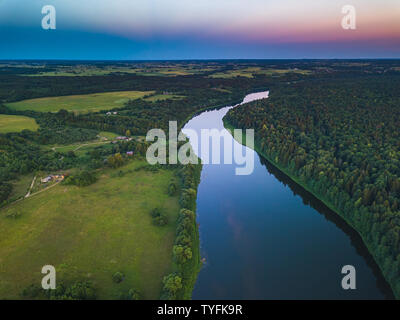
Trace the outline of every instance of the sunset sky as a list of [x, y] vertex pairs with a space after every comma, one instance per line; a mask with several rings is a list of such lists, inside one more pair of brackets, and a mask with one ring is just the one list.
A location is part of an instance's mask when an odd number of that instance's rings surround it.
[[[190, 0], [7, 0], [0, 0], [0, 59], [137, 59], [212, 59], [235, 58], [400, 58], [400, 0], [394, 0]], [[52, 5], [56, 8], [57, 30], [42, 30], [41, 25], [42, 15], [41, 10], [44, 5]], [[344, 30], [341, 26], [343, 5], [352, 5], [356, 8], [357, 30]]]

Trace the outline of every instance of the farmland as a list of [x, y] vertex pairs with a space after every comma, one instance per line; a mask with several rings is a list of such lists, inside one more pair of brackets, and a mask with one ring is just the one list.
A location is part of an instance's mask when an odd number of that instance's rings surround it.
[[0, 115], [0, 133], [17, 132], [19, 132], [25, 129], [31, 130], [34, 131], [38, 129], [38, 126], [35, 120], [31, 118], [23, 116], [5, 115], [1, 114], [3, 115]]
[[222, 72], [217, 72], [210, 75], [209, 77], [214, 78], [228, 78], [241, 77], [252, 78], [256, 75], [275, 76], [279, 76], [284, 75], [288, 73], [292, 73], [306, 75], [310, 74], [311, 72], [307, 70], [295, 69], [266, 69], [259, 67], [249, 67], [243, 68], [234, 69]]
[[[146, 163], [136, 159], [118, 170], [110, 169], [101, 172], [96, 183], [87, 187], [68, 186], [61, 184], [47, 191], [4, 208], [0, 212], [0, 232], [2, 236], [0, 242], [0, 281], [0, 296], [4, 298], [18, 298], [24, 288], [34, 283], [40, 283], [41, 276], [40, 271], [43, 265], [50, 264], [56, 266], [58, 281], [90, 280], [97, 290], [98, 298], [107, 299], [118, 298], [132, 288], [139, 289], [144, 299], [156, 299], [160, 296], [162, 277], [171, 271], [172, 265], [171, 251], [175, 235], [176, 220], [179, 209], [177, 196], [172, 197], [167, 195], [167, 188], [174, 171], [162, 170], [154, 172], [138, 169]], [[160, 207], [170, 219], [168, 225], [163, 227], [153, 226], [149, 212], [155, 207]], [[116, 271], [124, 274], [124, 281], [116, 284], [111, 278]], [[18, 218], [6, 217], [14, 212], [19, 212]]]
[[95, 112], [121, 107], [128, 101], [132, 99], [137, 99], [155, 93], [152, 91], [120, 91], [118, 92], [108, 92], [92, 94], [51, 97], [24, 100], [22, 101], [6, 104], [9, 108], [20, 111], [25, 110], [32, 110], [42, 112], [56, 112], [62, 109], [72, 112], [80, 113]]

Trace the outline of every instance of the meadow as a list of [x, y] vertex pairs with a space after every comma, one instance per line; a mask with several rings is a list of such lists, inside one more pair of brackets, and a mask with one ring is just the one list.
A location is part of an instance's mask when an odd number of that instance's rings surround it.
[[[162, 278], [172, 270], [172, 248], [175, 236], [177, 215], [179, 211], [178, 196], [171, 197], [167, 193], [168, 186], [175, 173], [170, 170], [160, 170], [156, 172], [136, 169], [145, 165], [144, 161], [134, 160], [119, 169], [108, 169], [98, 173], [98, 181], [87, 187], [79, 187], [60, 184], [51, 189], [18, 202], [0, 210], [0, 298], [19, 298], [23, 289], [32, 284], [40, 285], [42, 274], [40, 273], [42, 266], [49, 264], [55, 266], [57, 273], [57, 281], [67, 282], [88, 280], [92, 282], [97, 291], [97, 299], [115, 299], [132, 288], [138, 289], [144, 299], [159, 299], [162, 285]], [[149, 212], [157, 206], [168, 215], [169, 224], [162, 227], [154, 226]], [[115, 283], [111, 278], [116, 271], [126, 275], [121, 283]], [[7, 216], [16, 212], [20, 214], [16, 219]]]
[[253, 78], [255, 73], [256, 75], [275, 76], [279, 76], [284, 75], [290, 73], [295, 73], [299, 74], [306, 75], [310, 74], [311, 72], [307, 70], [297, 69], [272, 69], [270, 68], [266, 69], [259, 67], [249, 67], [247, 68], [243, 68], [230, 70], [222, 72], [213, 73], [208, 77], [215, 78], [230, 78], [239, 77]]
[[31, 99], [6, 104], [6, 106], [12, 109], [20, 111], [25, 110], [32, 110], [42, 112], [56, 112], [62, 109], [72, 112], [83, 113], [92, 112], [96, 112], [104, 110], [109, 110], [121, 107], [127, 102], [132, 99], [137, 99], [154, 93], [154, 91], [121, 91], [117, 92], [107, 92], [91, 94], [50, 97]]
[[0, 117], [0, 133], [17, 132], [19, 132], [25, 129], [32, 130], [30, 131], [35, 131], [39, 128], [36, 122], [33, 118], [22, 116], [9, 115], [5, 115], [1, 114]]
[[213, 71], [218, 68], [214, 66], [201, 66], [189, 64], [171, 63], [166, 64], [164, 63], [137, 63], [98, 65], [83, 65], [79, 64], [73, 65], [52, 65], [47, 68], [42, 65], [33, 66], [24, 63], [2, 64], [0, 62], [0, 68], [12, 67], [16, 70], [20, 69], [31, 68], [31, 73], [28, 73], [27, 76], [35, 77], [39, 77], [43, 76], [48, 77], [65, 77], [88, 76], [99, 76], [120, 74], [118, 75], [134, 74], [144, 76], [156, 76], [171, 77], [198, 74], [209, 71]]

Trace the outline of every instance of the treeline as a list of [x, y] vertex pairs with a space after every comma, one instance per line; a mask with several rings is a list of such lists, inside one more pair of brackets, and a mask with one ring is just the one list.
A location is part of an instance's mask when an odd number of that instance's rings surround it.
[[163, 290], [161, 295], [161, 299], [173, 300], [180, 299], [190, 299], [200, 266], [200, 252], [198, 228], [196, 221], [196, 208], [197, 188], [200, 181], [201, 165], [195, 165], [189, 164], [187, 165], [180, 165], [177, 173], [180, 180], [181, 189], [179, 202], [181, 209], [179, 214], [175, 241], [172, 254], [176, 267], [176, 271], [164, 277], [163, 282]]
[[400, 298], [400, 93], [400, 76], [385, 75], [344, 80], [314, 81], [311, 85], [306, 82], [277, 87], [271, 91], [269, 99], [250, 103], [231, 110], [225, 118], [228, 123], [238, 128], [254, 128], [257, 150], [273, 163], [295, 179], [333, 208], [355, 229], [359, 232], [393, 290], [396, 296]]
[[194, 89], [190, 92], [180, 91], [179, 95], [186, 97], [178, 100], [170, 99], [155, 101], [147, 101], [142, 99], [130, 100], [124, 107], [113, 109], [118, 114], [107, 115], [105, 111], [101, 112], [85, 114], [76, 114], [62, 110], [55, 115], [60, 122], [70, 126], [93, 129], [99, 131], [110, 131], [124, 135], [128, 129], [132, 135], [146, 135], [149, 130], [155, 128], [166, 130], [168, 133], [168, 125], [169, 121], [177, 121], [180, 128], [191, 115], [206, 107], [219, 106], [224, 106], [235, 101], [239, 101], [244, 96], [245, 92], [241, 90], [233, 93], [229, 93], [216, 90]]
[[[125, 91], [132, 90], [147, 91], [151, 90], [175, 92], [188, 91], [195, 89], [228, 88], [235, 88], [239, 90], [248, 90], [252, 88], [265, 85], [265, 82], [271, 80], [264, 77], [253, 79], [243, 77], [239, 78], [210, 78], [198, 75], [169, 77], [157, 76], [140, 76], [132, 74], [118, 75], [113, 74], [101, 76], [41, 76], [35, 77], [19, 75], [4, 75], [0, 74], [0, 102], [11, 102], [34, 98], [69, 95], [76, 94], [85, 94], [110, 91]], [[298, 78], [293, 75], [293, 79]]]

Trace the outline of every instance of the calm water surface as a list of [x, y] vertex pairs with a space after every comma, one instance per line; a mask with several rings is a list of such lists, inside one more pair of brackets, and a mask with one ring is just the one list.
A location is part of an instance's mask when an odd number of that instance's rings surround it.
[[[200, 273], [193, 294], [193, 299], [379, 299], [392, 298], [391, 291], [357, 233], [349, 227], [335, 214], [314, 197], [282, 174], [255, 152], [254, 172], [247, 176], [235, 176], [236, 165], [204, 165], [198, 190], [197, 207], [197, 218], [200, 228], [201, 254], [206, 260]], [[232, 106], [214, 111], [207, 111], [195, 117], [187, 123], [184, 129], [223, 129], [222, 118]], [[344, 265], [353, 265], [357, 272], [357, 289], [344, 291], [341, 287], [341, 270]], [[268, 92], [247, 95], [244, 102], [267, 97]]]

